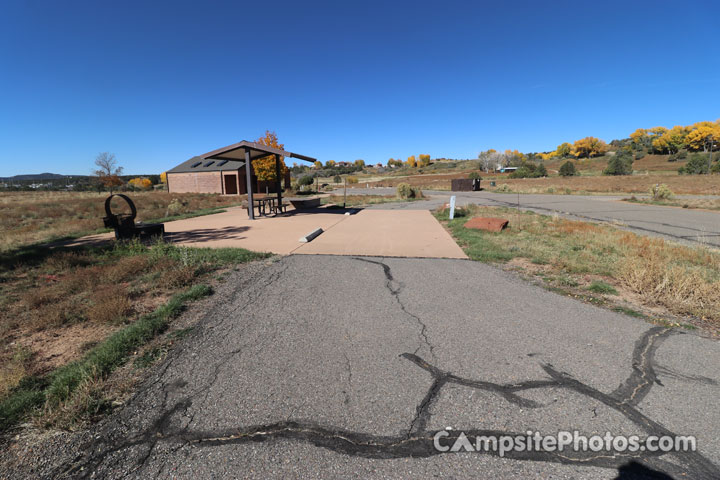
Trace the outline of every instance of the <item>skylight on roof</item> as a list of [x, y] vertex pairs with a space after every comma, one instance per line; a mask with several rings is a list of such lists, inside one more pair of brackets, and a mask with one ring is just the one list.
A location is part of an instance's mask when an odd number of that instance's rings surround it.
[[211, 166], [214, 162], [214, 160], [211, 160], [203, 164], [203, 167], [207, 167]]
[[222, 160], [217, 163], [217, 166], [222, 166], [226, 164], [227, 162], [228, 164], [228, 160]]
[[201, 164], [202, 162], [199, 161], [194, 163], [191, 166], [191, 168], [195, 168]]

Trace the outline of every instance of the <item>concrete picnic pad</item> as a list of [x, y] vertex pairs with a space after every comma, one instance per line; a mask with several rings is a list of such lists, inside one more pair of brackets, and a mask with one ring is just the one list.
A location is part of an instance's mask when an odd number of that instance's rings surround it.
[[427, 210], [402, 211], [390, 210], [363, 210], [354, 215], [347, 216], [345, 220], [336, 224], [312, 242], [304, 245], [293, 252], [297, 254], [319, 254], [397, 257], [458, 258], [468, 258], [448, 233]]
[[[273, 217], [259, 217], [251, 221], [243, 207], [232, 207], [221, 213], [190, 218], [165, 223], [166, 239], [176, 244], [197, 247], [237, 247], [260, 252], [269, 252], [282, 255], [295, 254], [363, 255], [368, 256], [444, 258], [468, 258], [429, 211], [371, 210], [359, 210], [350, 215], [345, 215], [345, 210], [321, 208], [305, 212], [289, 210], [289, 214]], [[103, 242], [113, 238], [112, 233], [83, 237], [69, 245]], [[310, 243], [301, 243], [299, 239], [318, 228], [322, 228], [324, 232]]]

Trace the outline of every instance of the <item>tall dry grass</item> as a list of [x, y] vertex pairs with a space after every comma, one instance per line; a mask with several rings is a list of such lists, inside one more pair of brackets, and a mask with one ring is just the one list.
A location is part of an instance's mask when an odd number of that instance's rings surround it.
[[[104, 204], [107, 193], [84, 192], [0, 192], [0, 252], [23, 245], [52, 240], [66, 236], [90, 233], [103, 228]], [[224, 207], [239, 204], [239, 197], [225, 196], [209, 194], [172, 194], [165, 192], [139, 192], [128, 194], [138, 209], [137, 221], [149, 221], [172, 215], [181, 215], [204, 210]], [[113, 203], [114, 211], [121, 213], [129, 211], [122, 200], [116, 199]]]
[[[504, 262], [517, 257], [525, 258], [538, 265], [542, 265], [563, 275], [597, 275], [605, 277], [609, 282], [637, 294], [646, 306], [661, 306], [674, 314], [695, 316], [720, 324], [720, 252], [708, 248], [684, 246], [660, 239], [637, 235], [606, 225], [567, 220], [556, 216], [549, 216], [503, 208], [471, 206], [465, 216], [449, 222], [450, 230], [471, 259]], [[500, 216], [510, 221], [510, 228], [502, 233], [491, 233], [465, 229], [463, 225], [468, 217], [475, 216]], [[446, 214], [438, 213], [440, 220], [446, 219]]]

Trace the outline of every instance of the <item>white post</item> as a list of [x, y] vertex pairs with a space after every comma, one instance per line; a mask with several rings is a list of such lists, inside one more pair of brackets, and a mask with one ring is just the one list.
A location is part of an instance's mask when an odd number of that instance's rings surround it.
[[456, 201], [456, 196], [451, 196], [450, 203], [449, 219], [451, 220], [454, 219], [454, 213]]

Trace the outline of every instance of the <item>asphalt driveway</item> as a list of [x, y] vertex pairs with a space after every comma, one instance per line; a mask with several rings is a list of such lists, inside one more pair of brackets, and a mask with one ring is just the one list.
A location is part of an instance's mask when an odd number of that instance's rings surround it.
[[[195, 331], [163, 361], [133, 399], [92, 431], [50, 437], [43, 448], [27, 453], [11, 473], [17, 478], [39, 477], [148, 478], [518, 478], [686, 478], [701, 479], [720, 478], [720, 413], [717, 408], [720, 350], [718, 343], [681, 330], [671, 330], [574, 301], [529, 284], [500, 269], [465, 260], [292, 255], [269, 266], [252, 266], [234, 273], [214, 296], [194, 311], [203, 317]], [[695, 435], [699, 451], [686, 453], [512, 452], [502, 457], [484, 452], [440, 452], [432, 446], [437, 431], [453, 440], [461, 435], [522, 434], [531, 430], [553, 435], [561, 430], [604, 435]]]
[[[529, 194], [508, 194], [485, 192], [465, 192], [425, 191], [426, 195], [431, 195], [430, 200], [406, 203], [376, 205], [370, 208], [411, 210], [416, 209], [434, 209], [446, 203], [451, 195], [457, 195], [457, 205], [474, 204], [492, 206], [516, 207], [519, 201], [520, 208], [546, 214], [557, 214], [570, 218], [588, 221], [606, 222], [642, 235], [656, 236], [691, 245], [704, 245], [720, 247], [720, 212], [636, 204], [619, 201], [628, 196], [597, 196]], [[387, 194], [394, 193], [394, 189], [388, 188], [376, 189], [352, 189], [352, 194]]]

